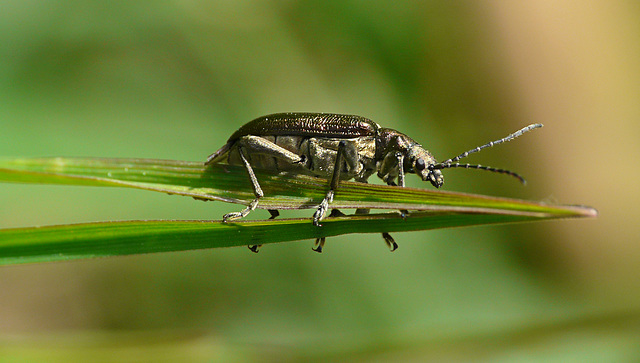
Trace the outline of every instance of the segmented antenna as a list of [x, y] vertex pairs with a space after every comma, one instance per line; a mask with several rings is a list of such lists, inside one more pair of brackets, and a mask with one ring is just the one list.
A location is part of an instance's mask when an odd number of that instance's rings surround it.
[[521, 183], [526, 185], [526, 180], [520, 175], [516, 173], [509, 170], [504, 169], [500, 169], [486, 166], [470, 164], [465, 164], [456, 163], [452, 164], [437, 164], [433, 166], [433, 169], [459, 168], [477, 169], [509, 175], [518, 179]]
[[449, 164], [457, 162], [457, 161], [470, 155], [478, 152], [485, 148], [492, 147], [499, 144], [512, 140], [518, 137], [527, 132], [537, 128], [543, 127], [543, 124], [531, 124], [501, 139], [494, 141], [490, 142], [486, 144], [465, 152], [459, 155], [452, 159], [449, 159], [438, 164]]
[[510, 141], [520, 136], [525, 133], [534, 129], [543, 127], [543, 124], [531, 124], [501, 139], [493, 141], [465, 152], [453, 158], [437, 164], [432, 165], [430, 169], [463, 168], [472, 168], [509, 175], [518, 179], [525, 185], [526, 181], [523, 177], [516, 173], [508, 170], [479, 165], [456, 163], [461, 159], [478, 152], [486, 148], [506, 142]]

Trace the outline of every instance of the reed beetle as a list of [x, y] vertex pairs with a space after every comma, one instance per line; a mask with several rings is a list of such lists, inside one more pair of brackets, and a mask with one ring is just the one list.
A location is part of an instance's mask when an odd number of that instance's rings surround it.
[[[444, 180], [441, 170], [449, 168], [472, 168], [510, 175], [525, 183], [524, 179], [512, 171], [485, 166], [457, 163], [460, 159], [484, 149], [513, 139], [529, 131], [543, 126], [539, 124], [531, 124], [501, 139], [487, 143], [442, 162], [437, 162], [430, 152], [407, 135], [389, 128], [383, 128], [373, 121], [360, 116], [325, 113], [278, 113], [257, 118], [238, 129], [219, 150], [208, 157], [205, 165], [222, 162], [234, 165], [244, 165], [251, 180], [255, 198], [243, 211], [224, 214], [223, 222], [244, 217], [256, 208], [264, 194], [252, 168], [281, 172], [290, 172], [310, 175], [330, 180], [329, 189], [313, 216], [314, 225], [319, 226], [327, 211], [341, 180], [351, 180], [366, 183], [368, 178], [375, 173], [388, 185], [405, 187], [405, 173], [414, 173], [437, 188], [443, 185]], [[383, 233], [383, 238], [392, 251], [398, 247], [389, 233]], [[315, 250], [321, 253], [325, 237], [317, 239]], [[272, 219], [279, 215], [278, 210], [269, 210]], [[357, 210], [356, 214], [366, 214], [369, 210]], [[259, 246], [248, 246], [252, 251], [257, 252]], [[339, 211], [333, 210], [331, 216], [342, 215]]]

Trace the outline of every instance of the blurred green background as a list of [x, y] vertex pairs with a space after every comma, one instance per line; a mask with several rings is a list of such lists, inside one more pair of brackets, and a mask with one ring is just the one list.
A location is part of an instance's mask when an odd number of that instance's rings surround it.
[[[0, 156], [81, 156], [203, 160], [243, 123], [272, 112], [309, 111], [358, 114], [409, 134], [442, 160], [536, 121], [546, 128], [469, 158], [473, 162], [515, 170], [529, 179], [526, 188], [508, 177], [476, 171], [446, 170], [444, 189], [569, 204], [588, 204], [601, 211], [597, 219], [396, 234], [400, 249], [391, 255], [378, 235], [355, 235], [329, 239], [322, 255], [311, 252], [313, 240], [265, 246], [258, 255], [236, 248], [6, 267], [0, 267], [0, 361], [49, 360], [316, 361], [640, 361], [640, 194], [636, 181], [640, 175], [640, 7], [636, 1], [406, 1], [392, 2], [344, 1], [201, 1], [114, 2], [68, 1], [4, 1], [0, 3]], [[109, 220], [148, 219], [217, 219], [241, 206], [125, 189], [0, 184], [0, 224], [1, 228]], [[410, 175], [409, 186], [432, 188]], [[311, 211], [290, 211], [283, 216], [311, 216]], [[268, 218], [267, 211], [256, 211], [251, 218]]]

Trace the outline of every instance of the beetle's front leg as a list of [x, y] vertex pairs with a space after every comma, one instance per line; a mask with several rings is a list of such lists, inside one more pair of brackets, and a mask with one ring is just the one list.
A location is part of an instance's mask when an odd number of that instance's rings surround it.
[[[328, 209], [329, 204], [333, 201], [335, 191], [338, 187], [340, 179], [340, 175], [345, 154], [349, 157], [356, 158], [358, 154], [351, 150], [347, 150], [347, 143], [343, 140], [339, 142], [339, 143], [334, 166], [332, 178], [330, 184], [330, 189], [314, 214], [313, 219], [314, 226], [321, 226], [319, 222], [323, 219]], [[355, 165], [357, 160], [347, 160], [347, 165]], [[354, 146], [350, 144], [353, 149]]]
[[[405, 178], [404, 167], [404, 155], [400, 152], [396, 152], [395, 157], [396, 155], [398, 166], [398, 185], [405, 188], [405, 181], [404, 176]], [[383, 237], [388, 245], [391, 241], [395, 247], [392, 251], [397, 247], [397, 243], [396, 245], [392, 238], [387, 232], [386, 235], [383, 232]], [[402, 218], [405, 219], [409, 213], [408, 210], [400, 210]]]
[[402, 187], [405, 187], [405, 181], [404, 176], [405, 178], [404, 169], [404, 155], [400, 152], [399, 151], [395, 153], [395, 156], [397, 160], [398, 170], [398, 185]]
[[[397, 186], [399, 185], [403, 187], [405, 186], [405, 175], [403, 167], [404, 159], [404, 155], [400, 152], [396, 152], [392, 154], [390, 153], [385, 156], [378, 171], [378, 177], [391, 186]], [[397, 185], [395, 181], [397, 177], [398, 183]]]
[[390, 186], [396, 186], [395, 180], [398, 176], [400, 167], [397, 163], [398, 159], [395, 153], [387, 153], [384, 157], [378, 168], [377, 176]]

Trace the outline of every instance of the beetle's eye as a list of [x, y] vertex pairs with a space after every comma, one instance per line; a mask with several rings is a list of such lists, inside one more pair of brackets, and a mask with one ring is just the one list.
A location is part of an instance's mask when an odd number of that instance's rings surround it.
[[422, 158], [418, 158], [416, 162], [416, 168], [419, 172], [420, 171], [424, 170], [426, 166], [424, 160]]

